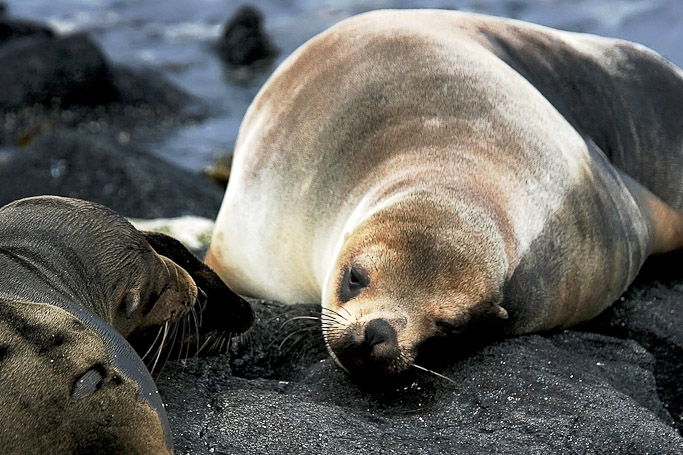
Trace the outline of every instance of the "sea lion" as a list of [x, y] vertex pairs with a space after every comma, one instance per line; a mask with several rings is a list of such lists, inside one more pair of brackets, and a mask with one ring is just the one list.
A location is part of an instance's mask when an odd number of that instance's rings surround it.
[[287, 302], [322, 301], [323, 333], [331, 354], [345, 370], [362, 373], [401, 373], [412, 367], [430, 340], [448, 338], [451, 352], [463, 346], [456, 334], [517, 335], [572, 326], [599, 314], [625, 290], [649, 255], [682, 248], [683, 240], [683, 72], [651, 50], [630, 42], [556, 30], [523, 22], [454, 11], [374, 11], [341, 22], [298, 48], [271, 76], [246, 113], [238, 137], [231, 176], [205, 261], [238, 293]]
[[[97, 453], [172, 454], [173, 446], [168, 420], [153, 380], [139, 356], [125, 338], [177, 320], [189, 312], [196, 304], [198, 294], [205, 296], [187, 270], [162, 254], [179, 257], [189, 253], [185, 248], [160, 234], [141, 233], [118, 214], [98, 204], [62, 197], [35, 197], [14, 202], [0, 209], [0, 269], [2, 273], [0, 292], [0, 384], [5, 392], [1, 394], [0, 403], [4, 423], [0, 431], [0, 444], [7, 453]], [[190, 263], [192, 272], [212, 278], [207, 267]], [[208, 281], [200, 276], [197, 281], [205, 285]]]

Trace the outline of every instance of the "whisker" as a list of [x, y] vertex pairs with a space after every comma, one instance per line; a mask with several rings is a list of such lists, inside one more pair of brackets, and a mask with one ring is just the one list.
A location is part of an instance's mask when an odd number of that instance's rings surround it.
[[223, 333], [217, 337], [217, 338], [215, 342], [212, 347], [212, 353], [217, 354], [223, 352], [222, 349], [223, 345], [225, 341], [225, 337]]
[[283, 348], [282, 347], [287, 340], [298, 333], [311, 330], [309, 329], [311, 328], [304, 328], [295, 331], [286, 336], [279, 345], [277, 350], [281, 350]]
[[186, 335], [186, 327], [187, 329], [188, 322], [185, 317], [182, 321], [181, 344], [178, 350], [178, 355], [176, 360], [180, 361], [182, 353], [183, 342], [184, 342]]
[[[195, 343], [196, 349], [199, 345], [200, 340], [199, 331], [200, 323], [197, 317], [196, 310], [195, 312], [194, 306], [191, 311], [192, 319], [194, 321], [195, 327], [195, 337], [196, 335]], [[187, 352], [189, 355], [189, 342], [188, 344], [188, 348]], [[198, 348], [195, 353], [195, 357], [198, 353]]]
[[298, 317], [293, 317], [285, 321], [281, 324], [280, 329], [281, 329], [287, 324], [293, 321], [300, 320], [309, 320], [320, 321], [320, 318], [311, 316], [296, 316]]
[[338, 318], [331, 314], [319, 312], [314, 312], [315, 315], [322, 320], [323, 319], [336, 321]]
[[348, 310], [345, 306], [342, 306], [342, 308], [345, 312], [346, 311], [347, 314], [349, 314], [349, 316], [353, 318], [354, 317]]
[[145, 353], [141, 358], [144, 362], [145, 359], [150, 353], [153, 349], [163, 330], [163, 327], [159, 327], [159, 329], [155, 338], [148, 349]]
[[161, 355], [162, 349], [165, 343], [166, 338], [168, 334], [168, 322], [166, 322], [165, 324], [164, 322], [164, 327], [163, 334], [160, 346], [157, 352], [156, 358], [150, 371], [150, 373], [153, 373], [155, 369]]
[[[323, 311], [327, 311], [340, 318], [345, 321], [349, 321], [347, 318], [338, 312], [329, 308], [327, 308], [323, 307], [322, 309]], [[349, 311], [345, 309], [350, 316], [352, 314], [348, 312]]]
[[221, 335], [218, 335], [217, 337], [216, 335], [212, 342], [210, 347], [206, 350], [211, 353], [216, 353], [216, 350], [219, 343], [221, 339]]
[[213, 335], [210, 334], [206, 336], [206, 338], [199, 348], [196, 355], [198, 356], [202, 351], [209, 343], [213, 338]]
[[412, 366], [417, 369], [434, 375], [449, 382], [457, 386], [461, 385], [444, 375], [432, 370], [426, 368], [421, 366], [414, 363], [412, 363]]
[[[163, 363], [158, 373], [159, 374], [163, 371], [168, 361], [171, 356], [177, 337], [178, 333], [178, 325], [177, 323], [173, 325], [172, 340], [168, 349], [167, 354]], [[182, 339], [181, 341], [181, 349], [182, 347]]]

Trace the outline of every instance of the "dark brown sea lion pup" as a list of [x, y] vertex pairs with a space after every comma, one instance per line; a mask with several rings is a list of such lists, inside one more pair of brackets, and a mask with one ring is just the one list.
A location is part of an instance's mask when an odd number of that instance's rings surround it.
[[[196, 282], [188, 271], [166, 256], [185, 256], [186, 249], [170, 240], [162, 242], [160, 235], [147, 233], [155, 247], [124, 218], [103, 206], [79, 200], [56, 197], [38, 197], [19, 200], [0, 209], [0, 385], [0, 410], [4, 418], [0, 432], [0, 445], [5, 453], [112, 454], [172, 454], [172, 440], [166, 414], [151, 376], [136, 352], [124, 338], [181, 318], [195, 305], [198, 293]], [[253, 317], [248, 307], [237, 313], [249, 320]], [[206, 275], [209, 268], [197, 267], [191, 271]], [[196, 281], [206, 285], [208, 281], [200, 276]], [[243, 322], [234, 322], [235, 328], [242, 328]], [[235, 333], [228, 320], [224, 326]]]
[[254, 321], [254, 315], [249, 303], [242, 299], [229, 289], [212, 269], [202, 262], [184, 246], [181, 242], [174, 238], [159, 232], [141, 231], [147, 241], [154, 250], [167, 257], [188, 272], [200, 290], [200, 306], [201, 312], [196, 316], [202, 320], [198, 331], [190, 331], [181, 342], [194, 344], [196, 348], [208, 338], [214, 336], [237, 334], [241, 334], [250, 328]]
[[520, 22], [456, 11], [375, 11], [343, 21], [300, 47], [273, 74], [249, 108], [239, 132], [231, 176], [206, 260], [237, 293], [289, 302], [322, 301], [323, 331], [330, 352], [343, 367], [354, 372], [400, 373], [410, 368], [428, 340], [467, 332], [478, 323], [494, 322], [487, 335], [514, 335], [566, 327], [591, 319], [607, 307], [628, 287], [649, 255], [683, 248], [683, 72], [654, 52], [634, 43], [560, 31]]

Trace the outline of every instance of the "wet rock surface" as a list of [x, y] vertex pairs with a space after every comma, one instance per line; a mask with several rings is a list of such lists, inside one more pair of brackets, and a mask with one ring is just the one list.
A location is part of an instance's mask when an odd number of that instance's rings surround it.
[[34, 36], [53, 37], [54, 33], [50, 27], [36, 22], [23, 20], [13, 20], [5, 17], [6, 11], [6, 5], [0, 3], [0, 45], [4, 44], [9, 41], [17, 38], [29, 36]]
[[150, 218], [189, 215], [216, 217], [223, 191], [202, 176], [176, 166], [155, 155], [146, 145], [149, 138], [162, 134], [172, 127], [201, 119], [208, 112], [203, 104], [157, 73], [112, 64], [93, 40], [87, 34], [58, 34], [44, 24], [2, 17], [0, 23], [0, 120], [0, 206], [22, 197], [50, 194], [81, 198], [101, 203], [127, 216]]

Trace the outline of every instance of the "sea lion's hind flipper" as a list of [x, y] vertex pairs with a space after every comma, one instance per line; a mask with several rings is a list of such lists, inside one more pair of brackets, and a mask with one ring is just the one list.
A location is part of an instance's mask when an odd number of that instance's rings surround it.
[[630, 192], [633, 196], [644, 215], [651, 225], [653, 233], [653, 244], [651, 254], [659, 254], [671, 252], [679, 250], [683, 250], [683, 215], [667, 204], [631, 177], [624, 173], [621, 173], [623, 181]]

